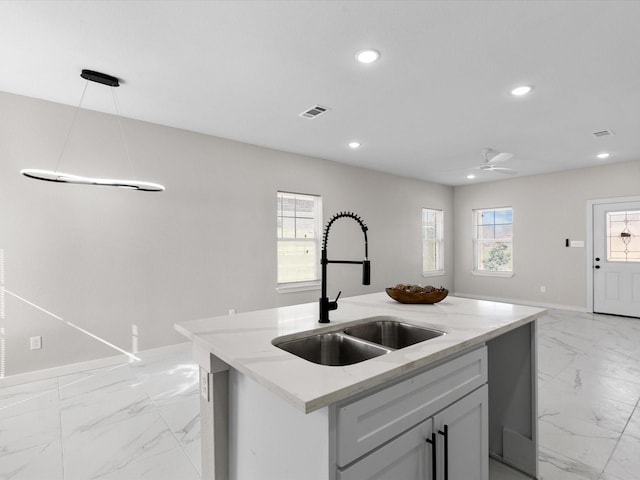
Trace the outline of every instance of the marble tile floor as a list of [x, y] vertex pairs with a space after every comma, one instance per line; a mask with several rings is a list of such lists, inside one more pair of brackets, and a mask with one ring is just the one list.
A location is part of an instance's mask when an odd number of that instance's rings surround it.
[[[142, 362], [122, 364], [0, 389], [0, 480], [143, 480], [195, 480], [199, 478], [200, 454], [198, 371], [191, 358], [189, 347], [179, 350], [142, 354]], [[539, 323], [538, 335], [540, 475], [545, 480], [640, 480], [640, 319], [551, 310]], [[524, 480], [528, 478], [492, 460], [490, 467], [490, 480]]]
[[171, 349], [169, 353], [155, 352], [141, 355], [142, 362], [127, 363], [0, 389], [0, 480], [50, 480], [132, 480], [136, 479], [169, 480], [196, 480], [200, 478], [200, 424], [199, 419], [198, 370], [191, 358], [190, 348], [186, 345], [182, 350]]

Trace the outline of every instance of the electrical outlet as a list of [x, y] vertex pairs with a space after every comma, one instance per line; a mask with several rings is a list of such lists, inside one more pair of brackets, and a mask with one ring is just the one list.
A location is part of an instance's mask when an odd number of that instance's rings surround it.
[[229, 308], [228, 315], [234, 315], [236, 314], [236, 310], [235, 308], [231, 308], [230, 310]]
[[546, 291], [546, 286], [540, 286], [540, 291], [541, 293], [545, 293]]
[[209, 400], [209, 374], [204, 368], [200, 367], [200, 392], [203, 399], [208, 402]]
[[30, 337], [30, 349], [33, 350], [41, 349], [42, 347], [42, 337], [40, 336], [33, 336], [35, 337]]

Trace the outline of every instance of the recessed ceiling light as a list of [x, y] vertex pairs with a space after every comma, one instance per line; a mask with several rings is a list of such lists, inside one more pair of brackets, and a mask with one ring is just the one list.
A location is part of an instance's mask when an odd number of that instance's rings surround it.
[[602, 152], [598, 154], [597, 153], [597, 158], [601, 159], [605, 159], [609, 157], [610, 155], [610, 153], [606, 152]]
[[361, 145], [360, 143], [356, 141], [353, 141], [348, 144], [351, 149], [356, 149], [360, 147]]
[[470, 174], [465, 178], [470, 179], [474, 179], [475, 177], [475, 175], [474, 174]]
[[367, 64], [372, 63], [378, 60], [381, 56], [380, 52], [374, 49], [365, 49], [356, 53], [356, 59], [361, 63]]
[[532, 86], [525, 85], [523, 86], [519, 86], [511, 90], [511, 94], [514, 96], [522, 96], [527, 94], [531, 92], [533, 88]]

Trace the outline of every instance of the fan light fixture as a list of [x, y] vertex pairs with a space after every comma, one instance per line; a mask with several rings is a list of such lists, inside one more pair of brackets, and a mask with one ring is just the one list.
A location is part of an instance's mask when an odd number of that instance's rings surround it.
[[88, 177], [80, 175], [65, 173], [58, 171], [58, 167], [62, 159], [67, 144], [77, 119], [79, 111], [82, 105], [89, 81], [91, 81], [112, 87], [119, 87], [119, 80], [115, 77], [102, 73], [89, 70], [82, 70], [81, 77], [87, 80], [73, 121], [66, 138], [60, 155], [55, 170], [33, 169], [22, 169], [21, 174], [29, 178], [53, 182], [105, 186], [111, 186], [151, 192], [164, 191], [164, 186], [156, 183], [136, 180], [133, 174], [133, 168], [126, 147], [121, 121], [121, 116], [115, 92], [115, 90], [112, 90], [114, 103], [120, 128], [120, 132], [132, 173], [133, 180]]

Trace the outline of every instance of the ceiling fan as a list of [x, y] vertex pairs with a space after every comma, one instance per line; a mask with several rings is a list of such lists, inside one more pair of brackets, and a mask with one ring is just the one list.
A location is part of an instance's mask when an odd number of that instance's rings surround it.
[[514, 155], [507, 152], [496, 152], [492, 149], [486, 148], [482, 150], [484, 162], [475, 168], [485, 171], [494, 171], [505, 174], [511, 175], [515, 175], [518, 173], [516, 170], [505, 167], [497, 166], [495, 165], [512, 159]]

